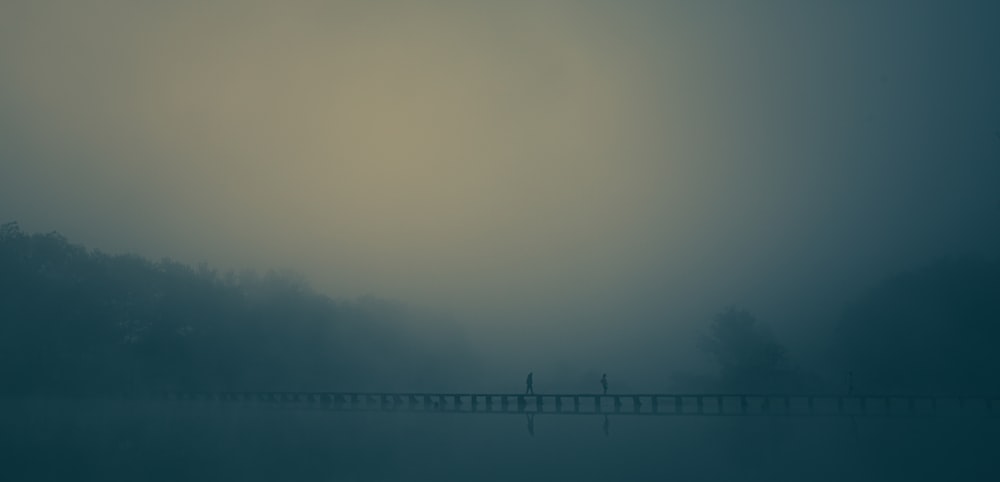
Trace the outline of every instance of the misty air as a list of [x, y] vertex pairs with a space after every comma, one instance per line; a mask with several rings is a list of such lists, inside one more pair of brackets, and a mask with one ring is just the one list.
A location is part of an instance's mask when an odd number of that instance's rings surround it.
[[0, 1], [0, 481], [748, 480], [753, 481], [999, 480], [1000, 472], [1000, 31], [1000, 3], [968, 1], [758, 2], [716, 1], [237, 1]]

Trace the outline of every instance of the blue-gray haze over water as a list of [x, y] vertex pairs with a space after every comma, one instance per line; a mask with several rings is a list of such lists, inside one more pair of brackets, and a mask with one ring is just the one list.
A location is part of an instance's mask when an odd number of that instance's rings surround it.
[[[705, 1], [195, 0], [170, 1], [0, 0], [0, 481], [382, 480], [1000, 480], [1000, 118], [1000, 1]], [[540, 395], [609, 393], [600, 413], [576, 413], [548, 398], [541, 414], [515, 398], [529, 389]], [[460, 411], [424, 394], [509, 394], [509, 408], [466, 398]], [[644, 394], [641, 416], [631, 414], [631, 395], [616, 413], [613, 396]], [[715, 394], [727, 394], [725, 414], [713, 415]], [[685, 414], [670, 412], [679, 392]]]

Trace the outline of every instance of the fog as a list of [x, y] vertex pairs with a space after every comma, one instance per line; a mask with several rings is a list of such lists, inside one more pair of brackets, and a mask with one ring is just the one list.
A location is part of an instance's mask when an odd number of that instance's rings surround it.
[[847, 303], [888, 276], [949, 256], [996, 256], [1000, 242], [1000, 36], [994, 24], [1000, 9], [991, 2], [884, 2], [805, 4], [786, 2], [517, 2], [457, 4], [453, 2], [177, 2], [166, 3], [3, 2], [0, 21], [0, 221], [18, 221], [27, 232], [57, 231], [92, 248], [237, 270], [287, 268], [303, 274], [317, 290], [339, 300], [370, 294], [434, 310], [452, 318], [475, 351], [520, 378], [530, 369], [575, 374], [616, 370], [638, 388], [664, 386], [667, 375], [650, 363], [683, 369], [701, 356], [694, 344], [714, 315], [732, 304], [760, 316], [806, 365]]
[[[995, 479], [1000, 327], [1000, 8], [998, 2], [880, 1], [857, 2], [725, 1], [238, 1], [108, 2], [0, 1], [0, 454], [3, 480], [395, 480], [663, 480], [886, 480]], [[608, 395], [591, 413], [573, 413], [531, 395], [501, 410], [462, 408], [439, 393], [507, 394], [514, 400], [524, 393]], [[728, 394], [737, 411], [702, 411], [702, 398], [675, 399], [676, 393]], [[831, 411], [813, 412], [813, 396]]]

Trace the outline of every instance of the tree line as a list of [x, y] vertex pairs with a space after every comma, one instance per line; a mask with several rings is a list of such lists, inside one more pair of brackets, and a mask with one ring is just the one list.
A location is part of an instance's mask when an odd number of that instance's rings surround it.
[[[318, 293], [294, 273], [219, 273], [204, 264], [194, 267], [166, 259], [154, 262], [135, 255], [111, 255], [74, 244], [58, 233], [26, 234], [14, 222], [0, 226], [0, 393], [75, 394], [162, 390], [199, 391], [244, 390], [445, 390], [474, 385], [487, 369], [455, 331], [443, 329], [442, 319], [396, 303], [370, 297], [340, 302]], [[891, 277], [846, 305], [825, 355], [827, 373], [853, 374], [849, 388], [844, 379], [825, 379], [796, 364], [793, 350], [787, 349], [753, 313], [734, 307], [719, 312], [708, 324], [699, 345], [714, 364], [714, 376], [677, 378], [674, 386], [685, 389], [743, 392], [855, 391], [875, 394], [1000, 395], [1000, 262], [974, 257], [945, 259]]]
[[155, 262], [133, 255], [110, 255], [74, 244], [58, 233], [26, 234], [13, 222], [0, 227], [0, 392], [6, 393], [57, 393], [76, 394], [158, 390], [320, 390], [334, 386], [353, 390], [439, 388], [446, 381], [461, 381], [475, 366], [455, 332], [425, 329], [439, 321], [394, 302], [369, 297], [339, 302], [313, 291], [298, 275], [278, 272], [220, 274], [203, 264], [195, 268], [166, 259]]
[[706, 379], [686, 377], [688, 382], [710, 390], [792, 392], [813, 391], [883, 394], [918, 394], [948, 396], [975, 395], [1000, 396], [1000, 280], [1000, 262], [980, 257], [940, 259], [910, 271], [891, 276], [845, 306], [823, 356], [827, 371], [839, 374], [832, 379], [825, 379], [797, 365], [788, 349], [778, 342], [765, 323], [746, 310], [730, 308], [716, 315], [703, 336], [701, 346], [715, 363], [717, 374]]

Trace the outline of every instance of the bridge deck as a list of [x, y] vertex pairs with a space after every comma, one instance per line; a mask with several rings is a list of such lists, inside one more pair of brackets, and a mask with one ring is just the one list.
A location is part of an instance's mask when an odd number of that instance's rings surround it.
[[795, 394], [684, 393], [672, 394], [637, 393], [625, 394], [563, 393], [514, 394], [506, 393], [339, 392], [237, 392], [183, 393], [157, 393], [156, 398], [168, 400], [291, 406], [309, 406], [340, 411], [398, 411], [500, 414], [579, 414], [743, 416], [762, 415], [789, 416], [943, 416], [947, 415], [992, 416], [1000, 414], [1000, 397]]

